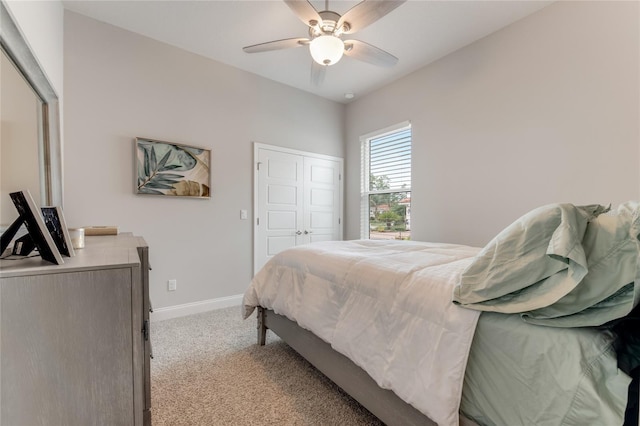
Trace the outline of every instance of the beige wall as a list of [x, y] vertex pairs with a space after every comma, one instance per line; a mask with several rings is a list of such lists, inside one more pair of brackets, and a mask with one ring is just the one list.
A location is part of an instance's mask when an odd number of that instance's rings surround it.
[[499, 231], [528, 210], [550, 202], [615, 203], [639, 198], [640, 88], [638, 2], [558, 2], [438, 61], [347, 106], [346, 211], [346, 239], [359, 238], [359, 136], [407, 120], [411, 120], [413, 131], [412, 235], [413, 239], [483, 245]]
[[[165, 307], [237, 295], [245, 291], [252, 276], [252, 220], [240, 220], [240, 209], [252, 211], [253, 189], [253, 141], [340, 157], [344, 157], [343, 128], [344, 106], [112, 26], [69, 12], [65, 12], [65, 213], [69, 226], [116, 225], [123, 231], [130, 231], [145, 237], [150, 246], [151, 276], [151, 297], [154, 307]], [[137, 136], [200, 146], [212, 150], [212, 200], [166, 198], [134, 195], [133, 139]], [[167, 292], [168, 279], [177, 279], [177, 292]]]

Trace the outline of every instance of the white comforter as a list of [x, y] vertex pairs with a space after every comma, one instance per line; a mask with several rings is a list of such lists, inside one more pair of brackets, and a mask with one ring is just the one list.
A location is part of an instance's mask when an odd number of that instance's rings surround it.
[[480, 249], [460, 245], [391, 241], [359, 240], [315, 243], [290, 249], [276, 255], [256, 274], [244, 296], [244, 314], [247, 318], [256, 306], [263, 306], [287, 317], [331, 344], [334, 349], [345, 355], [366, 371], [380, 386], [391, 390], [440, 425], [458, 425], [458, 414], [466, 365], [479, 312], [458, 307], [452, 303], [452, 291], [463, 271]]

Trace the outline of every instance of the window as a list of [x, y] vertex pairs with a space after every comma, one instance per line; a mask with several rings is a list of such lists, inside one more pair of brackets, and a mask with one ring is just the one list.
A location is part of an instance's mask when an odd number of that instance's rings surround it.
[[409, 123], [405, 123], [368, 135], [361, 138], [362, 149], [361, 222], [361, 237], [368, 239], [411, 239], [411, 157], [412, 147], [411, 128]]

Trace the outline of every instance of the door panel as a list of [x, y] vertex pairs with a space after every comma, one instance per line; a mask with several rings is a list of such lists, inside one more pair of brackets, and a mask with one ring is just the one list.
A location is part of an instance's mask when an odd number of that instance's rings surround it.
[[267, 169], [267, 174], [269, 178], [274, 179], [292, 180], [297, 181], [299, 174], [299, 170], [297, 162], [293, 161], [289, 158], [280, 156], [281, 153], [276, 153], [272, 151], [270, 156], [267, 159], [268, 166]]
[[335, 184], [335, 178], [334, 167], [335, 165], [331, 162], [325, 165], [317, 164], [310, 164], [310, 171], [311, 175], [310, 180], [317, 183], [325, 183], [331, 185]]
[[283, 236], [281, 237], [275, 236], [268, 238], [267, 245], [267, 255], [269, 258], [286, 249], [292, 247], [296, 245], [296, 236]]
[[334, 203], [334, 199], [335, 191], [330, 189], [326, 189], [312, 188], [309, 192], [310, 199], [309, 202], [312, 207], [333, 207]]
[[312, 212], [310, 215], [310, 227], [313, 229], [332, 229], [335, 220], [333, 212]]
[[298, 228], [297, 221], [297, 212], [293, 211], [267, 211], [267, 226], [270, 231], [285, 230], [291, 230], [295, 233], [299, 227]]
[[279, 204], [282, 205], [297, 206], [298, 202], [298, 186], [291, 186], [275, 184], [268, 184], [267, 187], [268, 196], [268, 200], [267, 200], [270, 205], [275, 205]]

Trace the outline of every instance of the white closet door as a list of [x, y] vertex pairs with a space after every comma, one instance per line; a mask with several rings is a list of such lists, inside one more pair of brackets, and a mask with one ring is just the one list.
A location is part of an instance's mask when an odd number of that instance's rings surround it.
[[341, 162], [318, 158], [304, 157], [304, 227], [303, 234], [306, 238], [304, 242], [314, 242], [341, 239], [341, 210], [340, 205]]
[[303, 236], [301, 229], [303, 225], [303, 157], [298, 155], [264, 149], [260, 149], [258, 153], [257, 176], [257, 205], [256, 232], [254, 244], [254, 254], [255, 272], [271, 257], [281, 251], [302, 242]]
[[258, 271], [270, 258], [281, 251], [294, 246], [311, 242], [342, 239], [342, 175], [343, 163], [342, 159], [297, 151], [256, 143], [255, 150], [256, 165], [254, 204], [255, 221], [254, 242], [254, 273]]

